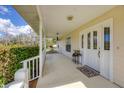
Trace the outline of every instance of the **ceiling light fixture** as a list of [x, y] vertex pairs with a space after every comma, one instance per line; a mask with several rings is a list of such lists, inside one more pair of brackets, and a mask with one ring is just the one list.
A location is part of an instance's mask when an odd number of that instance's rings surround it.
[[71, 15], [72, 16], [68, 16], [67, 19], [68, 21], [72, 21], [74, 17]]
[[58, 32], [56, 33], [57, 37], [57, 41], [59, 41], [59, 33]]

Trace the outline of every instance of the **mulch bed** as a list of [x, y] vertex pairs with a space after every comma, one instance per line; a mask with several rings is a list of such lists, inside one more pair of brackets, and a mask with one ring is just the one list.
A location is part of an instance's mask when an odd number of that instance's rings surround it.
[[38, 79], [34, 79], [36, 80], [29, 81], [29, 88], [36, 88], [37, 83]]

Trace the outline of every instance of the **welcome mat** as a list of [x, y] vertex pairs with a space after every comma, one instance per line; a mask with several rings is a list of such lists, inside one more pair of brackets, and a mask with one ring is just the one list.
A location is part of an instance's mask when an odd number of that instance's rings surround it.
[[78, 71], [79, 70], [89, 78], [96, 76], [98, 76], [100, 73], [94, 69], [86, 65], [82, 66], [84, 67], [77, 67]]

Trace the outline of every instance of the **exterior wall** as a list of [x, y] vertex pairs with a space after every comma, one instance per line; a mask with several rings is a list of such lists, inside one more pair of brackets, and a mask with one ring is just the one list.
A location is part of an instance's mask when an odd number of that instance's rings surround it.
[[[64, 37], [63, 38], [60, 42], [59, 40], [59, 45], [60, 49], [59, 47], [59, 52], [69, 57], [70, 58], [72, 58], [73, 48], [71, 48], [71, 52], [67, 52], [66, 49], [66, 39], [67, 37], [71, 37], [71, 40], [72, 38], [72, 36], [70, 35], [68, 35]], [[71, 46], [72, 44], [72, 40], [71, 41]]]
[[[118, 6], [116, 7], [102, 15], [96, 18], [85, 24], [81, 26], [77, 29], [76, 29], [70, 33], [68, 34], [71, 36], [72, 42], [72, 50], [71, 54], [72, 53], [74, 49], [79, 49], [79, 35], [80, 31], [81, 31], [87, 28], [99, 23], [100, 22], [101, 22], [110, 18], [113, 18], [113, 40], [114, 38], [113, 43], [113, 53], [114, 51], [113, 56], [114, 60], [113, 65], [114, 65], [113, 70], [113, 75], [114, 73], [113, 79], [114, 77], [113, 81], [119, 85], [123, 87], [124, 87], [124, 73], [123, 75], [124, 71], [124, 11], [123, 13], [124, 9], [124, 6]], [[64, 42], [67, 36], [68, 35], [64, 35], [62, 39], [60, 47], [65, 48]], [[61, 49], [64, 50], [66, 49]]]

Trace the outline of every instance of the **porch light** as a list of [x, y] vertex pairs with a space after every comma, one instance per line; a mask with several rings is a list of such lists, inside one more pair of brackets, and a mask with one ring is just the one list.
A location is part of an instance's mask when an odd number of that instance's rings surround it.
[[57, 35], [57, 37], [57, 42], [59, 39]]
[[55, 33], [57, 34], [57, 38], [56, 38], [58, 42], [59, 40], [59, 33]]

